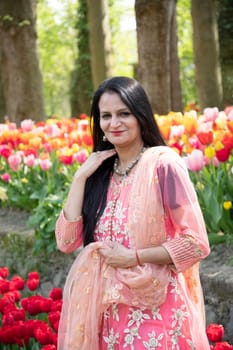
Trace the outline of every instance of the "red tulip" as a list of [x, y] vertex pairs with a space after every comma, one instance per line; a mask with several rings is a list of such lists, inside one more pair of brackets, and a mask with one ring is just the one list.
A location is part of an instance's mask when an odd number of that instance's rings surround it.
[[217, 342], [215, 345], [214, 350], [233, 350], [233, 346], [231, 345], [227, 342]]
[[37, 289], [39, 285], [40, 281], [37, 279], [32, 279], [32, 278], [27, 281], [27, 286], [29, 290], [33, 291]]
[[223, 148], [219, 150], [216, 150], [216, 157], [220, 162], [224, 162], [227, 161], [230, 155], [230, 149], [228, 148]]
[[34, 335], [37, 341], [42, 345], [46, 345], [51, 343], [52, 339], [51, 335], [52, 333], [49, 327], [45, 328], [47, 329], [43, 329], [39, 328], [34, 331]]
[[44, 346], [40, 349], [43, 350], [56, 350], [56, 346], [52, 344], [49, 344]]
[[0, 293], [3, 294], [9, 291], [10, 285], [10, 281], [4, 279], [0, 279]]
[[212, 131], [208, 131], [206, 132], [199, 132], [198, 131], [197, 136], [202, 145], [207, 145], [211, 143], [212, 143], [213, 139], [213, 133]]
[[36, 271], [32, 271], [28, 273], [28, 279], [40, 279], [40, 276], [38, 272]]
[[62, 299], [62, 289], [60, 288], [54, 288], [50, 291], [49, 296], [50, 298], [54, 300], [58, 300]]
[[0, 277], [5, 278], [7, 278], [9, 274], [9, 270], [8, 267], [1, 267], [0, 270]]
[[10, 284], [10, 290], [23, 290], [25, 285], [25, 283], [22, 277], [20, 276], [15, 276], [11, 279]]
[[214, 342], [220, 342], [222, 339], [224, 335], [224, 329], [223, 325], [219, 324], [209, 324], [206, 330], [209, 341]]

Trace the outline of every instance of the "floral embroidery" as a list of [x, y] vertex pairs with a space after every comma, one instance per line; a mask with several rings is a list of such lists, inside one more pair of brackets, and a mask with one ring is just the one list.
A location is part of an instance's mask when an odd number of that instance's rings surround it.
[[181, 328], [179, 325], [178, 327], [174, 329], [169, 331], [169, 333], [171, 336], [172, 346], [171, 350], [181, 350], [179, 344], [179, 337], [183, 337], [184, 339], [184, 335], [182, 333]]
[[163, 336], [162, 332], [157, 338], [156, 335], [155, 331], [151, 331], [153, 332], [149, 333], [149, 340], [148, 342], [144, 341], [143, 342], [144, 347], [149, 350], [155, 350], [160, 347], [162, 347], [161, 343], [158, 341], [162, 340]]
[[128, 329], [128, 328], [124, 330], [124, 333], [126, 333], [125, 339], [124, 337], [125, 342], [123, 346], [124, 348], [128, 346], [130, 346], [130, 349], [133, 350], [134, 348], [133, 344], [134, 342], [134, 338], [136, 337], [137, 339], [141, 339], [140, 335], [138, 333], [138, 328], [136, 327], [132, 327], [134, 328]]
[[128, 323], [129, 328], [131, 325], [136, 324], [137, 327], [139, 327], [141, 323], [143, 323], [145, 319], [150, 319], [149, 315], [145, 313], [144, 314], [142, 309], [134, 309], [130, 308], [131, 314], [128, 315], [129, 319], [130, 317], [131, 319]]
[[162, 321], [162, 317], [160, 313], [160, 308], [156, 307], [155, 306], [152, 310], [153, 319], [156, 320], [156, 319]]
[[188, 312], [186, 312], [184, 311], [185, 307], [185, 305], [180, 305], [182, 306], [178, 309], [176, 309], [172, 308], [173, 315], [172, 318], [173, 319], [172, 324], [172, 328], [173, 328], [177, 325], [182, 326], [183, 321], [184, 323], [185, 318], [189, 317], [188, 316]]
[[104, 340], [107, 344], [107, 350], [114, 350], [114, 346], [115, 344], [119, 344], [118, 340], [119, 336], [119, 334], [118, 333], [114, 334], [114, 332], [113, 328], [111, 328], [109, 333], [109, 337], [103, 336]]

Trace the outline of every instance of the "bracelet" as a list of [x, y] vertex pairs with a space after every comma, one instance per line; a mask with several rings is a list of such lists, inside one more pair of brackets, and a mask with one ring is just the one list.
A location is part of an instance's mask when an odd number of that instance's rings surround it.
[[135, 249], [135, 253], [137, 265], [141, 265], [141, 264], [138, 253], [137, 249]]

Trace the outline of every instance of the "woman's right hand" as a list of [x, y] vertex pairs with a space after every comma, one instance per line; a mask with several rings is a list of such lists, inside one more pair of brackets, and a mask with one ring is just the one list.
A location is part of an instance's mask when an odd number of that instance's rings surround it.
[[92, 175], [103, 162], [105, 160], [108, 158], [112, 157], [115, 153], [116, 155], [116, 150], [114, 149], [109, 149], [111, 150], [107, 150], [95, 152], [91, 153], [89, 157], [87, 159], [79, 168], [75, 174], [75, 177], [81, 177], [79, 176], [86, 178], [86, 179]]

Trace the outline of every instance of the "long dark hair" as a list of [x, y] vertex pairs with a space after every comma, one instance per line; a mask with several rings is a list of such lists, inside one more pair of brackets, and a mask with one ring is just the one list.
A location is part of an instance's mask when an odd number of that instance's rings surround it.
[[[142, 139], [145, 146], [149, 147], [153, 146], [166, 145], [161, 135], [157, 124], [148, 98], [143, 88], [137, 80], [131, 78], [118, 76], [103, 81], [95, 93], [93, 99], [90, 113], [93, 138], [93, 151], [99, 151], [113, 148], [114, 146], [108, 141], [103, 141], [104, 134], [100, 127], [100, 120], [99, 101], [103, 93], [108, 92], [112, 92], [117, 93], [125, 105], [126, 105], [137, 120], [140, 126]], [[98, 219], [103, 212], [106, 204], [107, 191], [116, 155], [105, 160], [101, 165], [88, 179], [86, 183], [85, 189], [83, 209], [82, 211], [84, 226], [84, 245], [94, 241], [94, 230]]]

